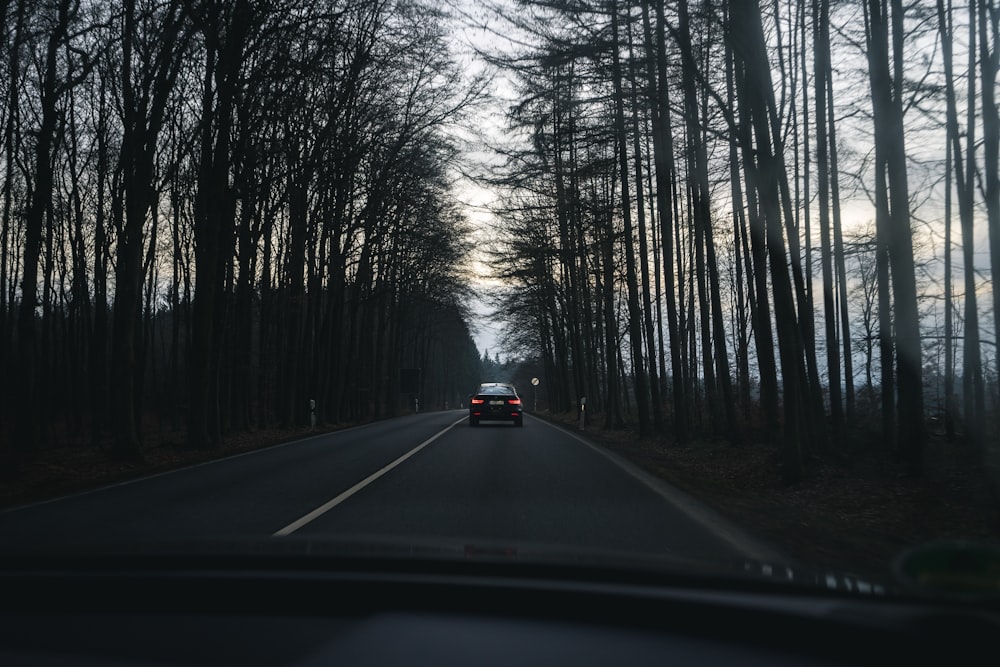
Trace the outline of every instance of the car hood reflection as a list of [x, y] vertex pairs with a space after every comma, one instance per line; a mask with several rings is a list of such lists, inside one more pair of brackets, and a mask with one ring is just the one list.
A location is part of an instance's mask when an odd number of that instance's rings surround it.
[[148, 567], [176, 569], [289, 570], [300, 572], [394, 572], [545, 577], [550, 579], [723, 590], [755, 589], [775, 587], [854, 595], [884, 595], [893, 589], [893, 581], [873, 581], [848, 573], [822, 570], [792, 563], [768, 563], [745, 559], [714, 560], [706, 558], [696, 560], [671, 554], [648, 554], [601, 549], [556, 546], [529, 542], [457, 539], [397, 539], [367, 536], [315, 537], [292, 536], [257, 539], [230, 538], [153, 542], [105, 543], [41, 550], [5, 550], [0, 556], [0, 567], [22, 567], [43, 568], [67, 561], [77, 568]]

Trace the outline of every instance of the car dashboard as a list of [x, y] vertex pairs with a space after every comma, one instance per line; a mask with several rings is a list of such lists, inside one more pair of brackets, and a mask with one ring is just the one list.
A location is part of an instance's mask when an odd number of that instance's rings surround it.
[[946, 661], [950, 664], [995, 664], [1000, 617], [995, 602], [959, 603], [916, 602], [890, 596], [832, 594], [753, 582], [738, 586], [713, 580], [591, 568], [469, 559], [461, 562], [398, 559], [273, 557], [140, 557], [125, 555], [118, 557], [7, 558], [0, 576], [0, 665], [437, 665], [654, 665], [677, 664], [750, 665], [854, 665]]

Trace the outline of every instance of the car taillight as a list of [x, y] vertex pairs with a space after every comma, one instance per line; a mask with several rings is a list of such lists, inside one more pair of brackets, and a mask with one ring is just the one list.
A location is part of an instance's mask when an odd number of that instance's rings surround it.
[[520, 405], [522, 401], [518, 398], [511, 398], [513, 399], [508, 399], [508, 404], [513, 405]]
[[474, 405], [482, 404], [485, 402], [484, 399], [480, 398], [473, 398], [470, 402]]

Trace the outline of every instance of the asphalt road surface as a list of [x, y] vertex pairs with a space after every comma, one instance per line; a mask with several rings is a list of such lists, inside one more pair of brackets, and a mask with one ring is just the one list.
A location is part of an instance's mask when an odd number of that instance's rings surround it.
[[437, 542], [487, 549], [525, 549], [526, 545], [622, 551], [688, 558], [776, 560], [780, 555], [688, 497], [586, 440], [586, 436], [526, 415], [524, 428], [498, 422], [469, 427], [466, 411], [456, 410], [407, 416], [306, 439], [68, 497], [0, 512], [0, 549], [14, 545], [60, 546], [151, 543], [292, 535], [311, 538], [390, 539], [401, 544]]

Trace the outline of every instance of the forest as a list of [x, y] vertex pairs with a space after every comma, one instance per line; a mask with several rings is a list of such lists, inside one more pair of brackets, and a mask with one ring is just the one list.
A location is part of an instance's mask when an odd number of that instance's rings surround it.
[[646, 1], [538, 0], [505, 15], [500, 3], [467, 15], [501, 47], [481, 50], [506, 78], [509, 103], [504, 135], [486, 136], [501, 158], [485, 174], [498, 193], [493, 212], [505, 222], [490, 244], [489, 263], [508, 287], [496, 304], [508, 314], [506, 336], [536, 350], [553, 412], [572, 412], [584, 395], [588, 412], [610, 429], [633, 423], [640, 434], [679, 442], [710, 438], [778, 444], [784, 480], [794, 483], [811, 455], [834, 452], [848, 459], [862, 447], [880, 448], [913, 475], [921, 474], [928, 439], [961, 444], [996, 463], [1000, 290], [992, 289], [1000, 266], [999, 132], [996, 96], [1000, 10], [992, 0], [811, 0], [663, 2]]
[[[541, 378], [541, 409], [572, 414], [583, 396], [592, 421], [679, 443], [707, 438], [775, 443], [786, 482], [800, 478], [810, 454], [876, 443], [919, 476], [929, 438], [955, 442], [995, 460], [998, 436], [997, 344], [1000, 328], [1000, 125], [996, 97], [1000, 11], [994, 0], [516, 0], [123, 0], [4, 0], [0, 6], [0, 188], [0, 392], [0, 465], [11, 471], [42, 448], [70, 442], [141, 460], [145, 436], [159, 429], [183, 430], [190, 448], [211, 448], [228, 433], [275, 425], [352, 423], [401, 414], [418, 398], [425, 410], [459, 406], [478, 381]], [[500, 327], [506, 364], [477, 349], [473, 335], [475, 302], [485, 297]], [[479, 225], [463, 204], [468, 183], [491, 192], [489, 225]]]
[[0, 416], [3, 462], [10, 471], [46, 446], [68, 443], [106, 448], [114, 459], [142, 459], [144, 437], [158, 430], [181, 429], [192, 448], [212, 448], [225, 433], [271, 425], [356, 422], [399, 413], [414, 401], [400, 391], [400, 377], [415, 368], [424, 404], [440, 405], [478, 381], [478, 354], [468, 329], [464, 292], [465, 220], [450, 190], [456, 147], [443, 128], [460, 120], [481, 86], [467, 80], [450, 54], [444, 17], [431, 3], [339, 0], [130, 0], [116, 4], [87, 0], [9, 0], [0, 5], [3, 44], [0, 255]]

